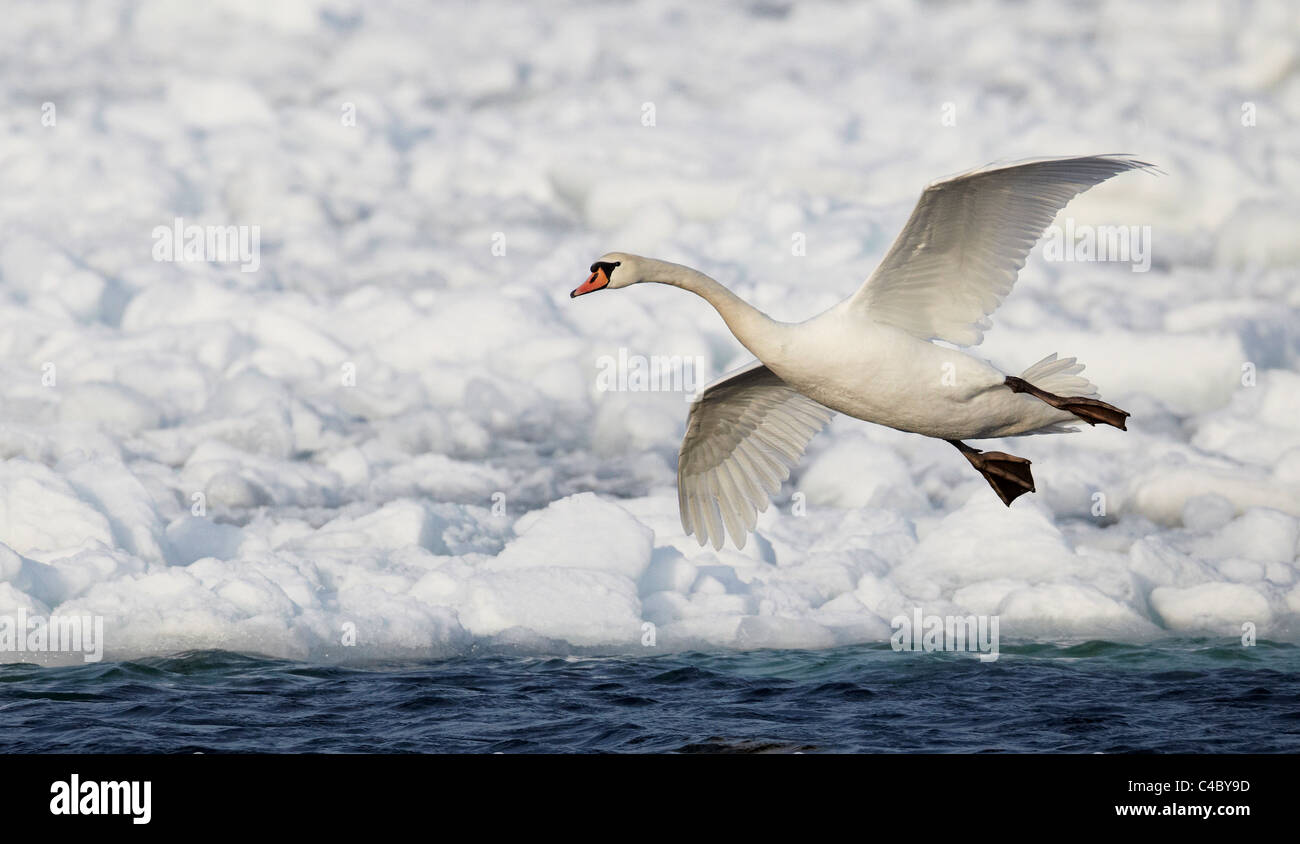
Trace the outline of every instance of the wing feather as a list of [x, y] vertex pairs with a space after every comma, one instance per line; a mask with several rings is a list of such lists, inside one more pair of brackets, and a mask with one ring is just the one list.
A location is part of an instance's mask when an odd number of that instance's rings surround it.
[[1126, 155], [1103, 155], [1040, 159], [990, 166], [932, 183], [924, 191], [905, 226], [878, 268], [848, 303], [873, 320], [893, 325], [923, 339], [941, 339], [962, 346], [977, 345], [990, 325], [988, 318], [1010, 291], [1028, 254], [1059, 211], [1076, 195], [1121, 172], [1155, 167]]
[[679, 457], [678, 476], [679, 507], [683, 528], [703, 545], [710, 543], [719, 550], [728, 534], [741, 549], [756, 524], [757, 513], [767, 509], [769, 496], [776, 493], [802, 455], [809, 441], [834, 413], [796, 390], [757, 361], [707, 387], [692, 407]]

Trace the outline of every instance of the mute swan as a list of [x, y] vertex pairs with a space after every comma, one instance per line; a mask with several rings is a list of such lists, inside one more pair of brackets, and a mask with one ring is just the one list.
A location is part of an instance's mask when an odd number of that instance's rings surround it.
[[603, 255], [571, 297], [648, 281], [673, 285], [700, 295], [717, 310], [733, 334], [758, 360], [708, 385], [692, 405], [679, 457], [678, 487], [681, 522], [686, 533], [720, 550], [726, 531], [740, 548], [808, 443], [835, 412], [949, 442], [980, 472], [1007, 507], [1021, 494], [1035, 491], [1029, 460], [1000, 452], [980, 452], [962, 440], [1072, 431], [1071, 422], [1102, 423], [1125, 430], [1128, 413], [1100, 400], [1075, 359], [1050, 354], [1015, 377], [966, 352], [930, 342], [938, 339], [956, 346], [977, 346], [990, 324], [988, 317], [1009, 292], [1031, 249], [1055, 216], [1074, 196], [1121, 172], [1154, 167], [1125, 155], [1037, 159], [985, 167], [929, 184], [880, 266], [851, 298], [797, 325], [775, 321], [706, 275], [686, 266], [619, 252]]

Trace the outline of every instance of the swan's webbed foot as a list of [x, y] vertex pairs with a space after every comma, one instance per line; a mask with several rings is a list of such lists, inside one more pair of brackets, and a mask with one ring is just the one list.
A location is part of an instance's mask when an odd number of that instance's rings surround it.
[[1131, 414], [1100, 400], [1081, 397], [1059, 396], [1040, 389], [1021, 378], [1009, 375], [1005, 380], [1005, 385], [1015, 393], [1026, 393], [1039, 399], [1054, 407], [1069, 412], [1090, 425], [1102, 423], [1126, 430], [1126, 418]]
[[1000, 452], [983, 452], [957, 440], [947, 440], [965, 456], [974, 468], [982, 474], [1003, 502], [1009, 507], [1016, 498], [1025, 493], [1036, 491], [1030, 468], [1031, 462], [1027, 459]]

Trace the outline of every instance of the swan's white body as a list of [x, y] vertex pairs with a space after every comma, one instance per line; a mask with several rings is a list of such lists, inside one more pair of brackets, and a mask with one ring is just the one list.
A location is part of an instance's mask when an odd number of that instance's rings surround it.
[[955, 440], [1008, 436], [1038, 432], [1071, 422], [1075, 417], [1027, 395], [1014, 393], [1003, 386], [1007, 375], [975, 355], [919, 339], [897, 327], [854, 318], [844, 303], [785, 332], [786, 338], [761, 359], [773, 372], [804, 395], [833, 410], [862, 420], [932, 437]]
[[[937, 338], [962, 347], [979, 344], [990, 315], [1010, 290], [1029, 252], [1053, 217], [1074, 195], [1118, 173], [1151, 166], [1121, 155], [1037, 160], [984, 168], [930, 184], [880, 266], [853, 297], [800, 324], [772, 320], [706, 275], [685, 266], [623, 253], [609, 253], [592, 266], [592, 276], [571, 295], [650, 281], [680, 286], [708, 300], [757, 361], [708, 386], [693, 405], [679, 459], [678, 485], [683, 529], [720, 549], [727, 532], [739, 547], [813, 436], [835, 412], [909, 432], [951, 441], [1069, 431], [1078, 416], [1007, 385], [1008, 375], [967, 351], [933, 343]], [[1051, 354], [1018, 376], [1050, 396], [1095, 397], [1095, 388], [1079, 374], [1083, 365]]]

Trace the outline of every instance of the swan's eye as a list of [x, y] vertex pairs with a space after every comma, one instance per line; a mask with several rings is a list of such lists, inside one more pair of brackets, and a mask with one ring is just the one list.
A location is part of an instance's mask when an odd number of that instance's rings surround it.
[[621, 266], [621, 262], [594, 262], [590, 268], [590, 272], [595, 272], [599, 269], [603, 269], [607, 277], [611, 277], [615, 267]]

